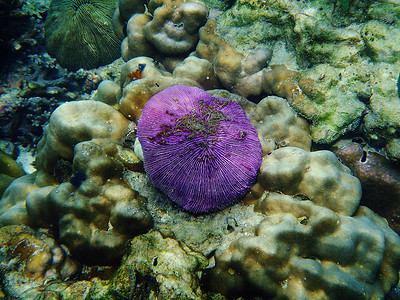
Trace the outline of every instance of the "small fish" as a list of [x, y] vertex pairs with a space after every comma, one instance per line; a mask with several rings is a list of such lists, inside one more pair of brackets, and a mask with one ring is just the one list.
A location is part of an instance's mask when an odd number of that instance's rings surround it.
[[142, 77], [142, 73], [145, 67], [145, 64], [138, 64], [138, 68], [134, 71], [128, 74], [127, 76], [130, 80], [131, 81], [132, 81], [143, 78]]
[[82, 183], [82, 182], [86, 180], [86, 175], [82, 173], [75, 171], [70, 180], [70, 182], [75, 188], [79, 188]]

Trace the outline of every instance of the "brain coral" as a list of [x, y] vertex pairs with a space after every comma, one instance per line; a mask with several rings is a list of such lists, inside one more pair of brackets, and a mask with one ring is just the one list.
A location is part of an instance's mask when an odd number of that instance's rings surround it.
[[152, 97], [146, 104], [143, 110], [142, 116], [138, 122], [138, 137], [143, 149], [145, 169], [148, 176], [153, 184], [186, 210], [197, 213], [217, 210], [244, 196], [256, 179], [257, 172], [261, 164], [261, 145], [256, 132], [245, 114], [237, 103], [227, 99], [214, 97], [199, 88], [177, 85], [168, 88]]
[[80, 68], [91, 69], [111, 62], [120, 56], [120, 42], [113, 30], [111, 22], [114, 9], [116, 5], [114, 1], [110, 0], [52, 0], [45, 23], [45, 37], [47, 50], [51, 56], [55, 57], [61, 65], [71, 70], [76, 70]]

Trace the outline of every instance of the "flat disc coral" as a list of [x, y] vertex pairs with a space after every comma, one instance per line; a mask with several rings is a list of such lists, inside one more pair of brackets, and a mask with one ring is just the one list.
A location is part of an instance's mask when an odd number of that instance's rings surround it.
[[70, 70], [76, 70], [80, 68], [89, 69], [104, 65], [111, 62], [120, 56], [120, 41], [117, 37], [112, 28], [112, 16], [117, 4], [112, 0], [52, 0], [45, 23], [45, 38], [47, 50], [51, 56], [55, 57], [62, 66]]
[[177, 85], [168, 88], [154, 95], [146, 104], [137, 127], [138, 137], [143, 149], [145, 170], [152, 183], [188, 212], [203, 213], [218, 210], [232, 203], [245, 195], [255, 181], [261, 164], [261, 145], [256, 131], [245, 114], [237, 103], [228, 99], [213, 97], [199, 88]]

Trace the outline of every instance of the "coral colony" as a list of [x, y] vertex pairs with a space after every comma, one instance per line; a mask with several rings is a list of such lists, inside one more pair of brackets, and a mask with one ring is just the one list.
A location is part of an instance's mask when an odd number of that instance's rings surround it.
[[245, 114], [237, 103], [223, 98], [215, 98], [199, 88], [177, 85], [166, 89], [152, 97], [145, 105], [142, 116], [138, 123], [138, 137], [143, 149], [146, 172], [153, 184], [188, 212], [203, 213], [220, 209], [243, 197], [254, 183], [261, 164], [261, 145], [256, 131]]

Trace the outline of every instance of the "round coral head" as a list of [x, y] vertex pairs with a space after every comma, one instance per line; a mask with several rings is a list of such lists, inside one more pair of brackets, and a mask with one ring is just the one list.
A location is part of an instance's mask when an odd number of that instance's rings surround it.
[[256, 131], [238, 103], [227, 99], [214, 97], [199, 88], [177, 85], [168, 88], [156, 94], [146, 103], [137, 127], [138, 137], [143, 149], [145, 170], [151, 182], [185, 210], [196, 213], [204, 213], [218, 210], [236, 201], [245, 195], [255, 182], [262, 158], [261, 145]]

